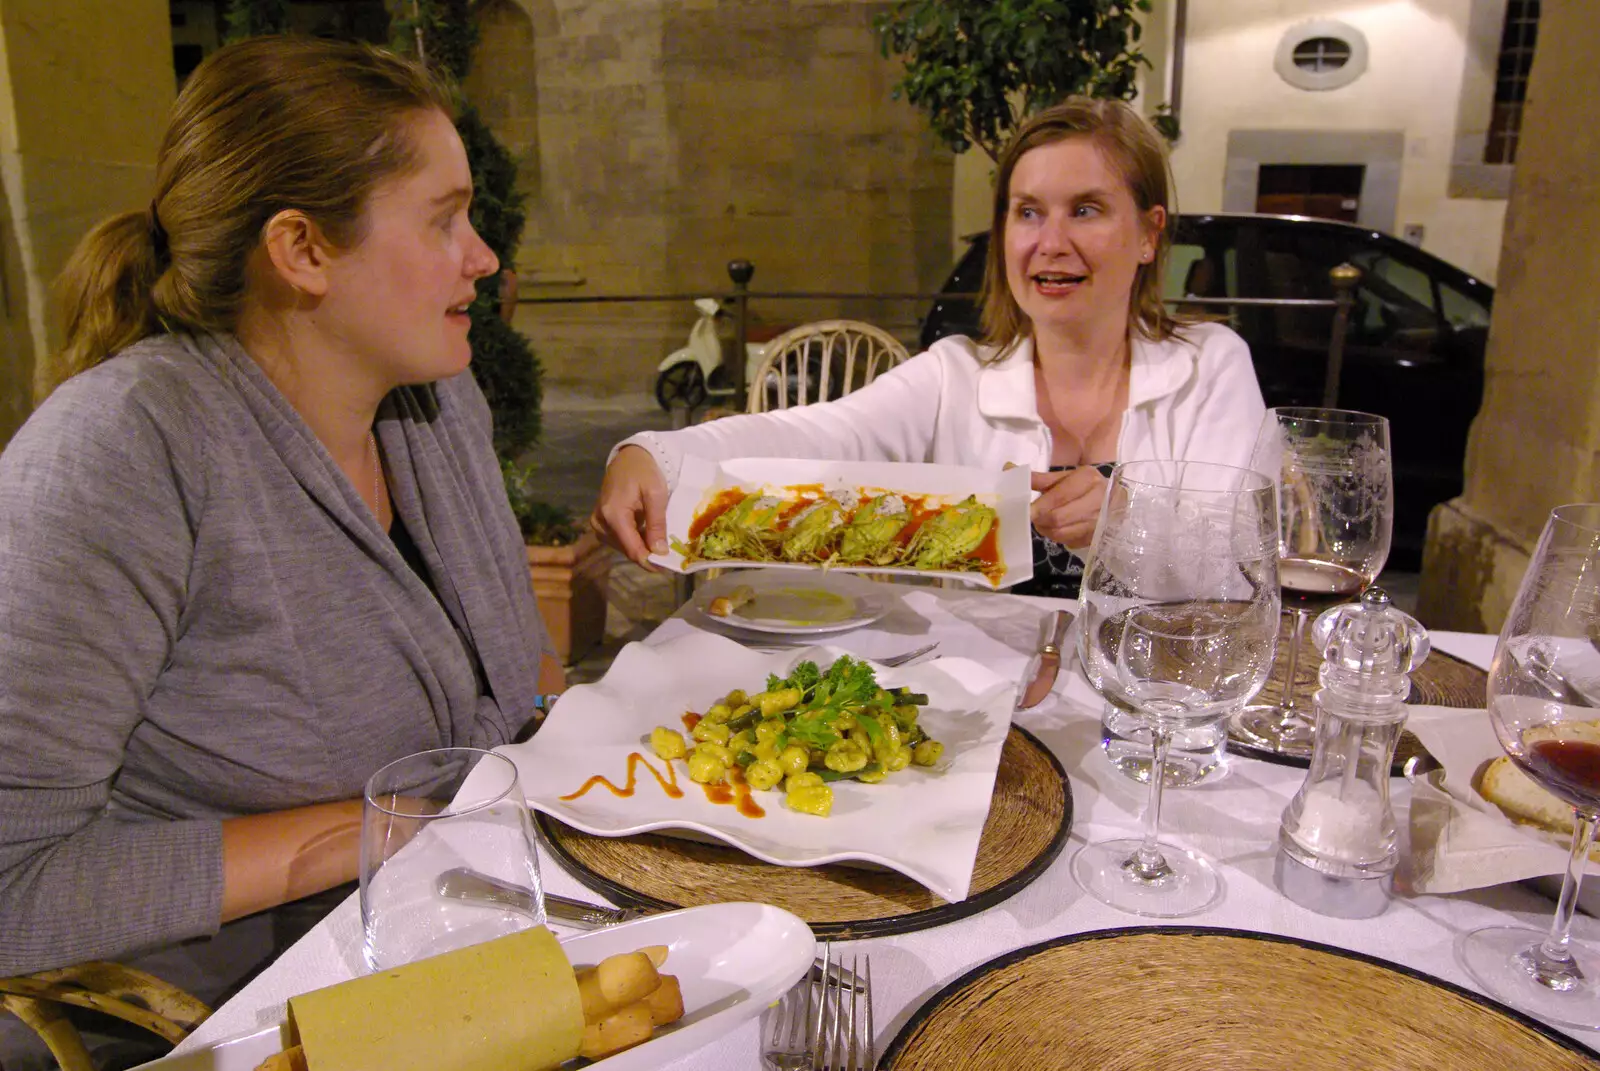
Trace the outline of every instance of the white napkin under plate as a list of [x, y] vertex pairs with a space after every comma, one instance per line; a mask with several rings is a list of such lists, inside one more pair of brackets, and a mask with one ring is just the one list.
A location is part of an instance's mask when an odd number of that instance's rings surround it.
[[[1443, 768], [1413, 779], [1410, 819], [1411, 861], [1408, 884], [1415, 893], [1446, 893], [1565, 873], [1571, 837], [1512, 821], [1473, 788], [1474, 777], [1484, 764], [1504, 754], [1484, 709], [1414, 706], [1405, 724]], [[1600, 873], [1600, 865], [1591, 860], [1585, 874]]]

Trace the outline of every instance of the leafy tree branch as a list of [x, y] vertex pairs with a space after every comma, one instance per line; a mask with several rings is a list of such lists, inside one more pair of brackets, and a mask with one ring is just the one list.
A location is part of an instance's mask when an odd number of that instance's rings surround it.
[[1151, 0], [898, 0], [874, 22], [884, 57], [901, 56], [906, 72], [893, 94], [928, 112], [934, 132], [957, 153], [975, 145], [996, 160], [1012, 132], [1026, 116], [1073, 94], [1129, 100], [1135, 93], [1138, 67], [1150, 63], [1137, 46], [1143, 30], [1136, 15], [1151, 11]]

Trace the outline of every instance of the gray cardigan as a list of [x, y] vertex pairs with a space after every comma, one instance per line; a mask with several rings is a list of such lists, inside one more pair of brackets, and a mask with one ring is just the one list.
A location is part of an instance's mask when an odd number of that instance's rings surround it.
[[425, 558], [437, 596], [407, 564], [318, 440], [232, 337], [160, 336], [142, 342], [58, 389], [0, 454], [0, 976], [94, 958], [110, 958], [218, 930], [221, 899], [220, 819], [360, 796], [365, 778], [394, 757], [442, 745], [494, 746], [513, 739], [531, 718], [545, 636], [532, 596], [525, 555], [492, 449], [488, 409], [470, 374], [390, 394], [377, 422], [396, 510]]

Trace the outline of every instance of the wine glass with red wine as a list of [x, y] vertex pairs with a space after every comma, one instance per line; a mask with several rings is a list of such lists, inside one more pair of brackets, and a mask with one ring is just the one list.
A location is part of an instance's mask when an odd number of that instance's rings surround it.
[[1569, 937], [1579, 886], [1600, 816], [1600, 654], [1595, 645], [1600, 623], [1600, 503], [1559, 506], [1550, 516], [1497, 643], [1487, 687], [1488, 714], [1502, 748], [1521, 770], [1574, 809], [1574, 834], [1560, 898], [1548, 934], [1518, 926], [1487, 927], [1462, 936], [1456, 948], [1464, 966], [1490, 994], [1522, 1010], [1561, 1026], [1600, 1028], [1600, 950], [1581, 947]]
[[1246, 746], [1309, 760], [1315, 732], [1311, 712], [1295, 700], [1295, 683], [1306, 622], [1327, 608], [1358, 597], [1380, 572], [1389, 554], [1393, 522], [1393, 478], [1387, 418], [1346, 410], [1288, 407], [1269, 410], [1259, 431], [1251, 466], [1276, 481], [1279, 507], [1279, 571], [1283, 610], [1291, 615], [1291, 630], [1286, 646], [1283, 697], [1279, 703], [1247, 706], [1232, 717], [1229, 735]]

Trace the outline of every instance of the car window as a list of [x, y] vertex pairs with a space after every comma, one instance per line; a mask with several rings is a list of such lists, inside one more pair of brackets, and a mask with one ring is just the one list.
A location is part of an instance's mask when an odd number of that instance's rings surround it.
[[1184, 302], [1184, 298], [1217, 298], [1236, 294], [1237, 265], [1235, 251], [1230, 247], [1221, 250], [1196, 243], [1180, 242], [1173, 245], [1170, 252], [1168, 273], [1164, 282], [1164, 297], [1179, 317], [1223, 322], [1238, 327], [1233, 308], [1227, 306]]
[[1409, 298], [1418, 305], [1429, 309], [1433, 309], [1433, 285], [1429, 274], [1413, 266], [1383, 255], [1369, 256], [1366, 271], [1375, 278], [1383, 280], [1386, 289]]
[[1203, 294], [1200, 288], [1206, 284], [1198, 277], [1207, 270], [1202, 262], [1206, 255], [1205, 248], [1197, 244], [1175, 243], [1170, 250], [1168, 270], [1162, 296], [1169, 301], [1189, 296], [1211, 296]]
[[1432, 350], [1437, 340], [1440, 320], [1435, 309], [1433, 279], [1420, 269], [1377, 251], [1364, 250], [1351, 259], [1363, 272], [1351, 325], [1351, 339], [1359, 343], [1421, 351]]
[[1441, 281], [1439, 287], [1442, 311], [1446, 321], [1453, 330], [1486, 329], [1490, 322], [1490, 310], [1478, 300], [1463, 293], [1449, 284]]
[[[1291, 227], [1262, 227], [1256, 270], [1260, 272], [1260, 284], [1252, 296], [1299, 300], [1332, 298], [1333, 292], [1329, 271], [1347, 258], [1347, 247], [1318, 232], [1309, 232]], [[1333, 316], [1331, 309], [1282, 306], [1261, 311], [1260, 315], [1279, 344], [1296, 349], [1325, 351], [1330, 339]]]

